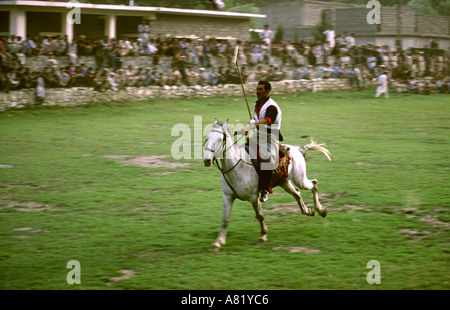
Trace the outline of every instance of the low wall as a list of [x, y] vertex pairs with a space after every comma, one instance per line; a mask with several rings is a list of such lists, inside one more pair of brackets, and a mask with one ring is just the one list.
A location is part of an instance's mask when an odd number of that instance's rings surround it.
[[[82, 106], [95, 103], [108, 103], [121, 102], [127, 100], [144, 100], [151, 101], [161, 99], [184, 99], [218, 97], [235, 97], [242, 96], [242, 85], [228, 84], [219, 86], [164, 86], [130, 87], [120, 90], [115, 90], [111, 89], [103, 92], [95, 91], [91, 88], [85, 87], [64, 88], [58, 89], [46, 89], [46, 93], [45, 100], [42, 106], [50, 106], [71, 107]], [[314, 79], [312, 80], [286, 80], [278, 82], [272, 82], [272, 93], [274, 97], [283, 94], [292, 94], [306, 92], [314, 92], [330, 90], [350, 90], [352, 89], [347, 79]], [[35, 94], [35, 89], [26, 89], [24, 90], [14, 91], [7, 93], [0, 93], [0, 112], [10, 109], [21, 108], [28, 106], [36, 105]], [[246, 94], [253, 96], [257, 83], [253, 82], [245, 84]], [[375, 82], [369, 81], [366, 86], [371, 87], [375, 86]]]

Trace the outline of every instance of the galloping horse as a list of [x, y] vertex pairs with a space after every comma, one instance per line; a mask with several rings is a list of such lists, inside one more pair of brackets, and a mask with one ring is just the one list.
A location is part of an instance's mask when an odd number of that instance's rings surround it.
[[[227, 130], [228, 120], [222, 125], [217, 119], [213, 124], [212, 129], [205, 142], [205, 149], [203, 159], [205, 166], [209, 167], [214, 162], [222, 172], [221, 183], [223, 194], [223, 216], [221, 230], [216, 240], [211, 246], [211, 248], [217, 250], [226, 244], [226, 238], [227, 226], [233, 203], [236, 198], [241, 200], [248, 201], [252, 204], [261, 227], [261, 235], [258, 242], [266, 242], [268, 229], [264, 222], [264, 218], [259, 197], [259, 179], [258, 174], [250, 159], [250, 155], [237, 144]], [[288, 177], [280, 185], [284, 190], [295, 198], [300, 208], [302, 214], [309, 216], [314, 216], [315, 212], [304, 204], [300, 192], [292, 183], [294, 183], [298, 188], [311, 190], [313, 194], [315, 210], [324, 218], [327, 214], [327, 209], [320, 204], [318, 197], [317, 180], [309, 180], [306, 175], [306, 164], [304, 155], [307, 150], [313, 150], [321, 152], [331, 161], [329, 151], [320, 144], [316, 144], [315, 140], [310, 143], [301, 147], [283, 144], [284, 148], [289, 148], [291, 160], [288, 169]]]

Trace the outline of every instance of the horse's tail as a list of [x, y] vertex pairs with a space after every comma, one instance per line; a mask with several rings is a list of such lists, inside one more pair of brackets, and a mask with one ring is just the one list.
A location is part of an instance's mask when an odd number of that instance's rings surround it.
[[307, 150], [313, 150], [318, 151], [322, 153], [331, 161], [331, 154], [328, 149], [324, 148], [325, 144], [317, 144], [317, 142], [312, 139], [310, 143], [298, 148], [303, 155], [304, 157], [305, 155]]

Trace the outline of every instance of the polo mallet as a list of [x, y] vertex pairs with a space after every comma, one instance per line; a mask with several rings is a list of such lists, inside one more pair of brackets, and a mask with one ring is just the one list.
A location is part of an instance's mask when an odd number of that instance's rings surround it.
[[238, 57], [239, 45], [236, 45], [233, 59], [233, 63], [236, 64], [238, 74], [239, 74], [241, 85], [244, 96], [246, 103], [250, 119], [251, 121], [252, 117], [251, 112], [249, 106], [245, 91], [242, 76], [239, 68], [238, 61]]

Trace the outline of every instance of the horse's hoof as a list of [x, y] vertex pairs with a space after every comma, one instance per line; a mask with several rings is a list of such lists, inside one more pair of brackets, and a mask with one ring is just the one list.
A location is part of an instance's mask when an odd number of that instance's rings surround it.
[[216, 243], [211, 244], [210, 249], [211, 251], [215, 251], [215, 252], [219, 251], [222, 246], [219, 242], [214, 242]]
[[262, 236], [258, 239], [258, 243], [260, 244], [264, 243], [268, 241], [267, 236], [268, 235], [264, 235]]
[[320, 212], [321, 211], [318, 211], [320, 216], [323, 218], [325, 218], [327, 216], [327, 212], [328, 213], [326, 209], [324, 209], [324, 210]]
[[315, 211], [311, 209], [308, 210], [310, 211], [305, 211], [304, 212], [303, 209], [301, 213], [304, 215], [309, 216], [315, 216]]

